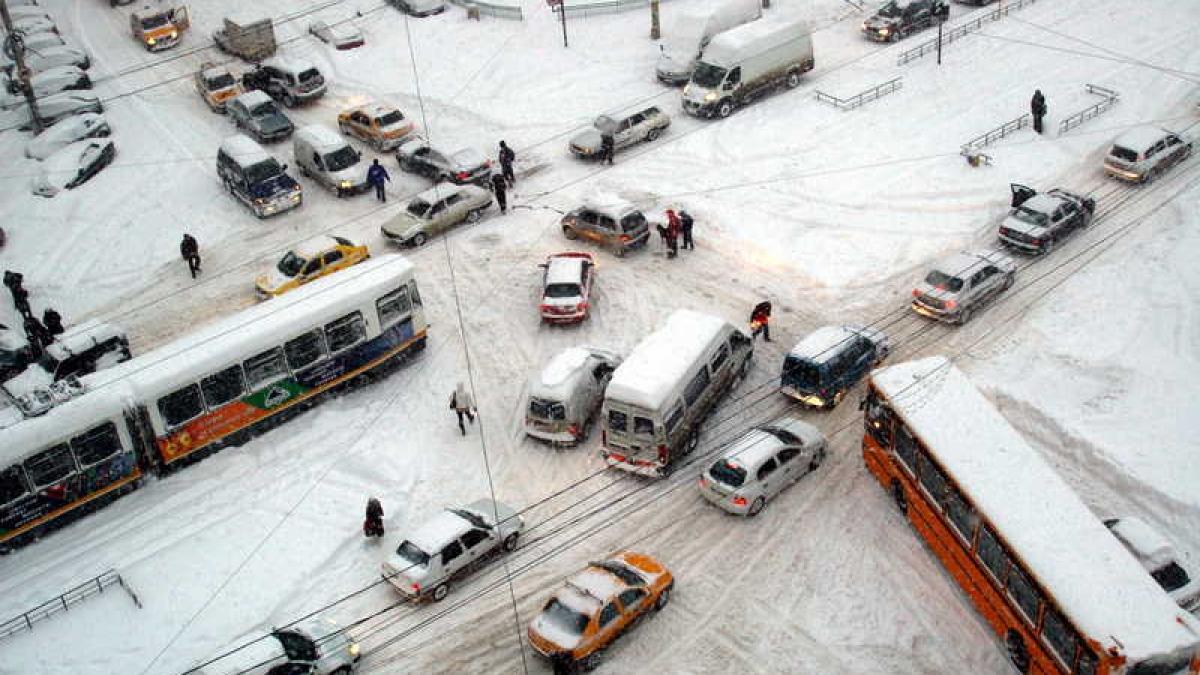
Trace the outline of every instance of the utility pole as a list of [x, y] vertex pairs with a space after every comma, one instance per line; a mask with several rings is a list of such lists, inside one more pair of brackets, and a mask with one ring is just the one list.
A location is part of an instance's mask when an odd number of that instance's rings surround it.
[[562, 23], [562, 30], [563, 34], [564, 48], [568, 47], [565, 4], [565, 0], [546, 0], [547, 4], [553, 11], [557, 10], [560, 14]]
[[650, 38], [653, 40], [657, 40], [661, 38], [660, 23], [660, 0], [651, 0], [650, 4], [651, 12], [651, 27]]
[[0, 19], [3, 23], [6, 31], [4, 49], [15, 61], [17, 79], [28, 104], [33, 127], [35, 135], [40, 134], [43, 129], [42, 121], [36, 105], [36, 100], [30, 82], [31, 74], [24, 61], [24, 46], [21, 34], [13, 31], [12, 23], [6, 0], [0, 0]]
[[938, 25], [937, 50], [937, 65], [941, 66], [943, 26], [949, 12], [949, 6], [945, 5], [941, 7], [935, 5], [934, 10]]

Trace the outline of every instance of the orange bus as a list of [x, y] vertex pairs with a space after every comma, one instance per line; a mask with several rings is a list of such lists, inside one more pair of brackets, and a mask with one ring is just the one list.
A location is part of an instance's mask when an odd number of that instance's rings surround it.
[[880, 369], [871, 374], [868, 397], [863, 401], [866, 429], [862, 446], [865, 465], [894, 497], [897, 505], [1004, 644], [1012, 664], [1022, 673], [1098, 675], [1170, 675], [1200, 672], [1200, 620], [1178, 607], [1050, 466], [946, 357], [933, 357]]

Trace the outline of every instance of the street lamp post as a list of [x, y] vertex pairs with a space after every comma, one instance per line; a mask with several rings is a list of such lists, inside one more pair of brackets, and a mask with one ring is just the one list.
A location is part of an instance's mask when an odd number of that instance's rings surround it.
[[561, 19], [564, 45], [564, 48], [569, 47], [568, 42], [566, 22], [565, 0], [546, 0], [548, 5], [552, 10], [556, 9], [560, 14]]

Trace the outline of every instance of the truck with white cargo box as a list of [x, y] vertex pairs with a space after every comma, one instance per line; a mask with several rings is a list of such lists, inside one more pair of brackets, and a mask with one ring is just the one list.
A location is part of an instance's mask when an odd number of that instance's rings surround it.
[[662, 82], [673, 85], [685, 84], [689, 80], [696, 61], [712, 38], [722, 32], [758, 19], [763, 15], [759, 0], [726, 0], [714, 6], [681, 8], [668, 23], [660, 49], [661, 53], [656, 68], [656, 76]]
[[239, 15], [231, 17], [225, 17], [223, 27], [213, 33], [213, 39], [220, 50], [240, 57], [251, 62], [258, 62], [274, 54], [276, 50], [276, 42], [271, 19], [255, 15]]
[[718, 34], [705, 48], [682, 95], [683, 109], [690, 114], [707, 117], [728, 117], [734, 110], [781, 84], [791, 88], [799, 86], [801, 75], [815, 67], [810, 29], [806, 21], [795, 19], [761, 19]]
[[609, 466], [652, 477], [665, 476], [671, 472], [673, 464], [696, 449], [703, 421], [726, 393], [735, 387], [746, 376], [753, 354], [753, 342], [749, 336], [726, 320], [691, 310], [675, 310], [661, 328], [641, 341], [614, 373], [607, 388], [601, 413], [603, 429], [602, 453]]

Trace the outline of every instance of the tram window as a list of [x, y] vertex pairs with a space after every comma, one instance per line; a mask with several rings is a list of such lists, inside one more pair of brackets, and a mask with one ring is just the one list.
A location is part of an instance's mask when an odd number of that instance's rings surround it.
[[1031, 625], [1036, 625], [1039, 607], [1041, 602], [1040, 592], [1028, 577], [1017, 565], [1013, 564], [1008, 574], [1007, 585], [1010, 596], [1022, 610]]
[[1053, 609], [1047, 608], [1043, 621], [1042, 636], [1063, 663], [1070, 664], [1074, 657], [1076, 650], [1076, 637], [1073, 631], [1060, 614]]
[[275, 380], [288, 374], [284, 358], [284, 352], [280, 346], [251, 357], [243, 362], [247, 385], [250, 390], [255, 390], [258, 386]]
[[24, 465], [31, 482], [35, 488], [43, 488], [54, 484], [64, 479], [74, 472], [76, 468], [70, 449], [66, 443], [62, 443], [25, 460]]
[[29, 491], [23, 479], [21, 468], [18, 466], [11, 466], [0, 472], [0, 504], [7, 504], [14, 501], [27, 494]]
[[956, 489], [951, 485], [945, 502], [947, 514], [952, 524], [962, 537], [968, 542], [968, 546], [978, 522], [978, 518], [973, 509], [963, 498]]
[[915, 472], [916, 464], [917, 443], [915, 439], [904, 425], [897, 425], [897, 429], [895, 447], [897, 454], [903, 461], [911, 473]]
[[244, 391], [244, 383], [240, 365], [235, 365], [201, 379], [201, 387], [206, 404], [209, 409], [214, 409], [226, 404], [240, 396]]
[[365, 330], [361, 313], [356, 311], [326, 325], [325, 329], [331, 353], [335, 353], [347, 348], [361, 341], [365, 336]]
[[990, 528], [984, 527], [980, 533], [978, 544], [978, 556], [1001, 584], [1004, 584], [1004, 573], [1007, 567], [1007, 558], [999, 543], [996, 539]]
[[200, 389], [198, 385], [192, 384], [159, 399], [157, 404], [160, 413], [169, 427], [175, 427], [199, 415], [203, 410], [200, 394]]
[[920, 482], [932, 499], [934, 503], [940, 505], [944, 498], [947, 482], [940, 470], [925, 453], [918, 453], [918, 475]]
[[121, 442], [115, 425], [111, 422], [107, 422], [71, 439], [71, 445], [81, 466], [86, 467], [97, 463], [113, 455], [121, 449]]
[[288, 365], [293, 372], [297, 371], [323, 358], [326, 353], [322, 331], [318, 328], [288, 341], [285, 345], [285, 352]]
[[384, 296], [377, 301], [377, 306], [381, 327], [387, 327], [410, 313], [411, 308], [406, 286]]

